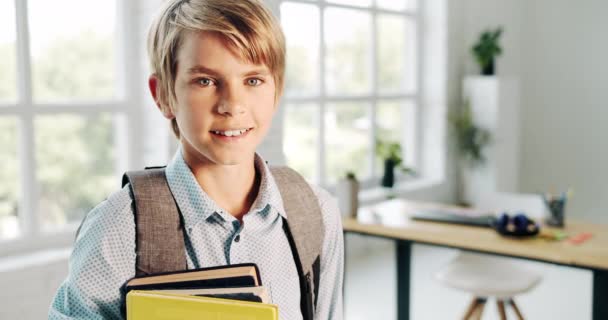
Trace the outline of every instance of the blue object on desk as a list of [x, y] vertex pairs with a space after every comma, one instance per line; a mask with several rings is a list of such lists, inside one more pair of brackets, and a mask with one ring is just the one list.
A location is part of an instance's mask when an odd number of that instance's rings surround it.
[[506, 213], [501, 214], [501, 215], [495, 222], [494, 227], [496, 231], [502, 235], [506, 236], [519, 237], [526, 237], [533, 236], [539, 233], [540, 227], [535, 221], [527, 217], [525, 213], [521, 212], [514, 216], [510, 216]]

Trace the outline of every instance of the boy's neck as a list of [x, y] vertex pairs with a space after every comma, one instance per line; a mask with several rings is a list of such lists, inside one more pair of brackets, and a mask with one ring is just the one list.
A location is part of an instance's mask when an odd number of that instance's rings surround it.
[[184, 159], [192, 171], [198, 183], [201, 187], [218, 205], [240, 221], [242, 222], [243, 216], [249, 211], [257, 196], [260, 183], [260, 175], [257, 171], [254, 164], [254, 159], [238, 165], [229, 165], [205, 164], [199, 163], [188, 159]]

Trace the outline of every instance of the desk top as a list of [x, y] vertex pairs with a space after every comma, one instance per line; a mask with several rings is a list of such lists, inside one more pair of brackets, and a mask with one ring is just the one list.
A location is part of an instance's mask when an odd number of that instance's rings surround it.
[[585, 231], [591, 233], [592, 237], [581, 244], [576, 245], [564, 240], [560, 241], [547, 240], [539, 237], [521, 238], [512, 238], [502, 236], [492, 229], [461, 225], [413, 220], [409, 218], [410, 214], [421, 209], [463, 209], [453, 206], [408, 201], [401, 199], [395, 199], [371, 206], [361, 208], [357, 219], [351, 218], [344, 218], [343, 225], [345, 231], [390, 238], [431, 244], [531, 259], [584, 268], [608, 270], [608, 225], [603, 225], [566, 220], [566, 228], [551, 229], [546, 226], [540, 227], [545, 230], [560, 230], [572, 237]]

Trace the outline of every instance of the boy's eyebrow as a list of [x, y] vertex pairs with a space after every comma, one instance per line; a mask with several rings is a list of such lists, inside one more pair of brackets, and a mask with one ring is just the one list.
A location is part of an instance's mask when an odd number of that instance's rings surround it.
[[219, 75], [219, 72], [216, 71], [210, 68], [204, 67], [206, 66], [197, 65], [188, 69], [188, 73], [191, 74], [204, 73], [214, 75]]
[[267, 75], [270, 73], [268, 69], [263, 67], [261, 67], [249, 71], [243, 74], [243, 76], [262, 75], [266, 76]]
[[[188, 74], [197, 74], [202, 73], [217, 76], [221, 75], [221, 73], [211, 68], [206, 67], [201, 65], [197, 65], [188, 69]], [[245, 76], [260, 75], [267, 75], [271, 72], [265, 67], [260, 67], [248, 71], [242, 74], [244, 75], [241, 76], [247, 77]]]

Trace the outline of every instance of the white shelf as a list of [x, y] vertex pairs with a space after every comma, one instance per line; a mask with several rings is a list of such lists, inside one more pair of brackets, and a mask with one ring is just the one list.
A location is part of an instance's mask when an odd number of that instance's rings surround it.
[[476, 205], [484, 202], [490, 194], [498, 192], [516, 192], [518, 188], [519, 160], [519, 134], [520, 130], [519, 121], [519, 83], [517, 79], [491, 76], [470, 76], [465, 78], [463, 88], [463, 97], [469, 101], [475, 124], [490, 131], [492, 143], [483, 150], [486, 161], [483, 165], [470, 169], [464, 168], [464, 200]]

